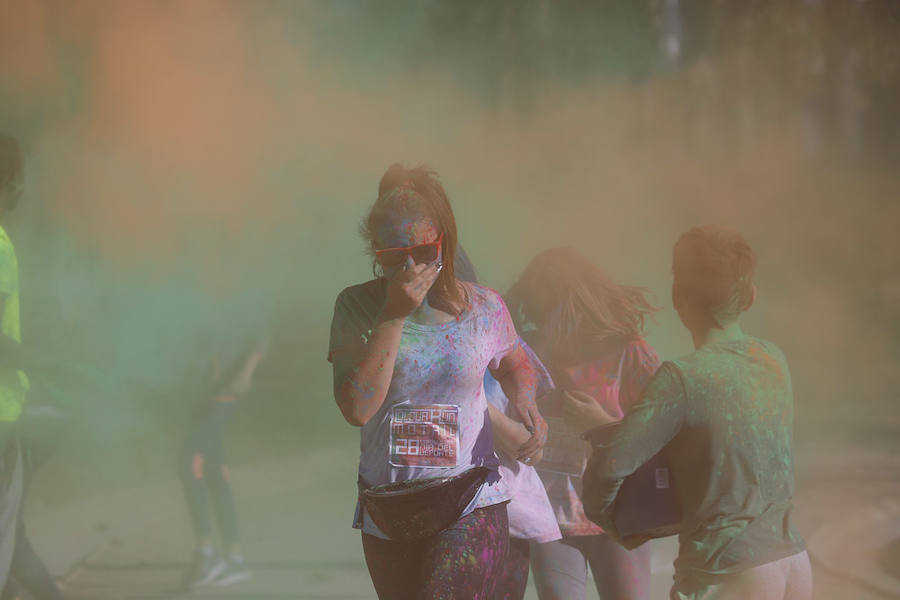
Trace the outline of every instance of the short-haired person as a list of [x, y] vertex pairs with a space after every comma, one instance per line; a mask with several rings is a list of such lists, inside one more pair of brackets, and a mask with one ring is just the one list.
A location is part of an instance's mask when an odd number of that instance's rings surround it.
[[506, 507], [509, 494], [497, 472], [499, 462], [495, 454], [483, 385], [484, 372], [489, 368], [532, 433], [517, 453], [522, 460], [541, 451], [547, 428], [534, 403], [534, 374], [521, 347], [506, 306], [497, 292], [478, 285], [460, 282], [453, 273], [457, 240], [455, 219], [443, 187], [433, 172], [421, 167], [409, 170], [394, 164], [381, 180], [387, 182], [360, 229], [375, 259], [376, 279], [344, 289], [336, 300], [328, 356], [333, 365], [334, 397], [347, 423], [360, 427], [361, 449], [358, 480], [365, 491], [387, 484], [488, 472], [477, 493], [453, 524], [433, 534], [392, 539], [377, 524], [365, 501], [360, 504], [354, 526], [362, 529], [362, 544], [367, 565], [378, 596], [385, 599], [489, 598], [508, 547], [509, 535]]
[[790, 375], [784, 354], [772, 343], [743, 333], [739, 316], [752, 305], [757, 295], [753, 281], [756, 259], [752, 250], [740, 234], [718, 226], [701, 226], [684, 233], [674, 246], [672, 299], [681, 320], [693, 337], [695, 352], [663, 364], [647, 386], [640, 401], [598, 446], [585, 477], [591, 490], [591, 512], [599, 514], [608, 531], [615, 532], [612, 505], [623, 480], [663, 449], [682, 505], [683, 516], [671, 598], [677, 600], [809, 600], [811, 596], [811, 573], [804, 543], [792, 524], [793, 463], [792, 454], [793, 399]]
[[650, 548], [646, 546], [628, 552], [583, 514], [581, 476], [587, 461], [587, 447], [580, 435], [599, 424], [608, 411], [619, 418], [631, 408], [660, 363], [657, 354], [643, 338], [644, 319], [653, 309], [641, 288], [618, 284], [577, 250], [567, 247], [547, 249], [535, 256], [507, 294], [509, 306], [524, 336], [550, 371], [557, 389], [538, 404], [550, 424], [550, 438], [537, 467], [564, 538], [531, 545], [531, 564], [540, 600], [575, 600], [585, 598], [589, 564], [599, 597], [604, 600], [648, 600], [650, 577]]

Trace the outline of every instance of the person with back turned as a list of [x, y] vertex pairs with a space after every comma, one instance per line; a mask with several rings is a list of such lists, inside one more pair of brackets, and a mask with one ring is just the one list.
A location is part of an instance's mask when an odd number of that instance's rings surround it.
[[756, 260], [753, 251], [739, 234], [717, 226], [702, 226], [684, 233], [674, 247], [672, 298], [682, 323], [690, 330], [696, 350], [687, 356], [663, 363], [638, 402], [618, 425], [608, 416], [606, 428], [588, 432], [596, 448], [584, 476], [586, 513], [616, 536], [615, 500], [624, 480], [661, 451], [667, 460], [683, 512], [671, 599], [676, 600], [809, 600], [812, 596], [811, 570], [804, 543], [792, 523], [793, 464], [792, 451], [793, 400], [790, 374], [783, 352], [770, 342], [743, 333], [739, 316], [752, 305], [757, 295], [753, 280]]

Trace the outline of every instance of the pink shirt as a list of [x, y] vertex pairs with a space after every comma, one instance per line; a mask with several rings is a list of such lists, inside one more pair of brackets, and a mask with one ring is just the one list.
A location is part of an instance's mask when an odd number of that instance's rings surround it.
[[[581, 439], [580, 433], [566, 425], [562, 418], [561, 407], [542, 402], [538, 406], [550, 427], [550, 433], [543, 460], [536, 467], [544, 484], [557, 521], [564, 536], [595, 535], [604, 532], [585, 516], [581, 500], [582, 483], [581, 479], [590, 451], [588, 444]], [[660, 361], [656, 352], [642, 339], [629, 343], [623, 348], [564, 371], [556, 377], [556, 385], [562, 389], [573, 388], [591, 395], [612, 415], [620, 420], [639, 399], [644, 387], [659, 367]]]

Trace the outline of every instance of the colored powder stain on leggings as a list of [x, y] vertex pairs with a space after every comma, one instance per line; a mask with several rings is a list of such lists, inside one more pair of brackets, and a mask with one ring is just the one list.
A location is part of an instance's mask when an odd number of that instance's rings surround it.
[[[367, 564], [379, 596], [385, 598], [401, 598], [410, 597], [436, 599], [459, 599], [488, 600], [493, 598], [494, 587], [503, 567], [503, 560], [508, 550], [508, 521], [505, 503], [478, 509], [439, 534], [425, 540], [405, 543], [379, 539], [368, 535], [363, 535], [363, 545]], [[420, 573], [421, 577], [411, 577], [409, 573]]]

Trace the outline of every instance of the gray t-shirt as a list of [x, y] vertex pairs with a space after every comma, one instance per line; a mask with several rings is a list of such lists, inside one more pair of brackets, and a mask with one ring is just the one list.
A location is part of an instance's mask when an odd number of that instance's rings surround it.
[[[789, 370], [783, 353], [770, 342], [747, 336], [741, 340], [707, 345], [682, 358], [664, 363], [645, 389], [640, 402], [632, 407], [605, 448], [599, 451], [592, 464], [592, 475], [603, 492], [597, 510], [610, 508], [623, 479], [664, 448], [683, 510], [679, 557], [675, 560], [676, 576], [712, 584], [718, 577], [790, 556], [804, 550], [804, 542], [792, 525], [793, 464], [792, 449], [793, 401]], [[608, 529], [614, 527], [609, 519], [602, 525]]]
[[[456, 319], [445, 324], [427, 325], [405, 321], [390, 386], [382, 407], [360, 430], [360, 478], [369, 486], [420, 478], [453, 476], [476, 466], [499, 467], [499, 460], [494, 452], [483, 382], [485, 369], [497, 367], [502, 359], [517, 347], [518, 337], [507, 309], [500, 295], [491, 289], [474, 284], [466, 284], [471, 307]], [[331, 332], [329, 359], [342, 348], [354, 344], [369, 331], [384, 302], [385, 282], [379, 279], [345, 289], [337, 298]], [[509, 500], [505, 485], [496, 477], [489, 480], [469, 510]], [[367, 518], [362, 529], [367, 533], [381, 535]]]

